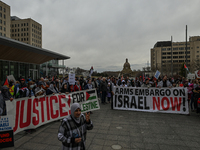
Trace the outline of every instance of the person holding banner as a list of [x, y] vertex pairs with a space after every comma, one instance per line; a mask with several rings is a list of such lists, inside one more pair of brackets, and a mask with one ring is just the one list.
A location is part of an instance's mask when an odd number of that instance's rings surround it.
[[167, 75], [165, 75], [162, 81], [159, 82], [157, 86], [160, 88], [163, 87], [167, 87], [171, 88], [172, 86], [172, 85], [168, 79], [167, 81]]
[[151, 83], [150, 85], [149, 80], [148, 78], [146, 79], [145, 80], [145, 81], [142, 85], [141, 87], [147, 87], [147, 88], [151, 87]]
[[63, 120], [59, 128], [58, 135], [58, 140], [62, 142], [62, 149], [65, 150], [85, 150], [85, 149], [86, 136], [87, 130], [91, 130], [93, 129], [93, 125], [91, 120], [90, 119], [90, 113], [86, 113], [85, 116], [81, 113], [81, 108], [79, 103], [73, 103], [71, 106], [71, 115], [70, 115], [63, 119]]
[[60, 93], [57, 88], [55, 82], [54, 81], [52, 82], [51, 83], [49, 87], [46, 92], [46, 96], [47, 95], [53, 94], [53, 95], [57, 93]]

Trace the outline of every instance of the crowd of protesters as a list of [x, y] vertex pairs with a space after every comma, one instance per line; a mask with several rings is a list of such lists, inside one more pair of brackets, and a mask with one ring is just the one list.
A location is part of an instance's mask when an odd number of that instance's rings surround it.
[[200, 97], [198, 93], [200, 93], [200, 80], [188, 80], [184, 77], [176, 79], [170, 78], [166, 77], [168, 76], [160, 77], [157, 79], [154, 77], [149, 78], [145, 78], [141, 76], [135, 79], [129, 79], [129, 77], [109, 77], [89, 78], [91, 77], [86, 78], [80, 77], [81, 78], [75, 77], [75, 85], [70, 85], [68, 81], [68, 77], [63, 78], [59, 78], [56, 76], [52, 78], [46, 76], [41, 78], [37, 80], [31, 80], [31, 78], [25, 79], [21, 77], [15, 82], [12, 80], [9, 81], [7, 86], [2, 86], [0, 96], [0, 115], [6, 115], [6, 106], [5, 101], [8, 100], [12, 101], [14, 99], [25, 97], [38, 96], [42, 96], [59, 93], [64, 93], [68, 94], [72, 92], [90, 89], [96, 89], [97, 91], [98, 97], [102, 104], [112, 103], [113, 89], [114, 86], [131, 87], [148, 87], [146, 88], [152, 87], [156, 88], [166, 87], [170, 88], [177, 87], [188, 87], [189, 100], [191, 100], [190, 106], [192, 111], [196, 110], [197, 108], [196, 98]]

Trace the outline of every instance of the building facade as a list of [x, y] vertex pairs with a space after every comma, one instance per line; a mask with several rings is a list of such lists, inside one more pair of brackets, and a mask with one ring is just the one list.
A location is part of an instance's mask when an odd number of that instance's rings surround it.
[[[3, 51], [3, 46], [5, 49], [4, 41], [6, 41], [13, 44], [15, 48], [19, 46], [19, 49], [17, 49], [17, 51], [23, 48], [26, 47], [26, 49], [33, 51], [35, 51], [35, 53], [39, 53], [43, 51], [43, 53], [49, 53], [46, 55], [52, 54], [51, 58], [55, 60], [48, 59], [46, 63], [43, 61], [44, 64], [34, 63], [30, 61], [29, 63], [24, 63], [23, 58], [23, 57], [17, 62], [9, 58], [7, 59], [0, 59], [0, 83], [4, 83], [7, 75], [14, 75], [17, 81], [20, 76], [24, 78], [30, 77], [35, 80], [42, 76], [49, 75], [53, 75], [57, 73], [59, 69], [65, 67], [61, 65], [59, 65], [59, 60], [69, 59], [69, 57], [65, 57], [60, 54], [58, 54], [54, 52], [44, 52], [44, 50], [42, 47], [42, 25], [39, 23], [30, 18], [24, 19], [20, 19], [19, 17], [13, 16], [10, 15], [10, 6], [1, 1], [0, 2], [0, 43], [2, 42], [0, 51]], [[4, 51], [5, 54], [13, 49], [9, 47], [9, 48], [6, 52]], [[19, 54], [18, 53], [16, 57], [20, 57], [20, 53]], [[21, 53], [23, 56], [25, 53]], [[4, 58], [3, 57], [2, 54], [0, 57]], [[44, 56], [44, 60], [47, 56]], [[7, 54], [10, 55], [10, 53]], [[27, 54], [28, 56], [28, 51]]]
[[41, 49], [42, 45], [42, 25], [30, 18], [25, 19], [21, 19], [15, 16], [11, 16], [11, 38], [25, 43], [33, 46], [40, 47]]
[[11, 23], [10, 16], [10, 6], [1, 1], [0, 2], [0, 36], [3, 36], [11, 38], [10, 37], [10, 21]]
[[[163, 41], [161, 42], [157, 42], [154, 46], [150, 51], [151, 55], [151, 70], [155, 72], [157, 70], [159, 70], [162, 74], [166, 74], [171, 75], [171, 64], [172, 64], [173, 72], [174, 76], [175, 74], [179, 74], [181, 67], [185, 62], [186, 65], [186, 42], [172, 42], [171, 44], [171, 41]], [[187, 66], [190, 72], [194, 72], [195, 70], [200, 69], [199, 67], [200, 61], [200, 36], [192, 36], [194, 37], [190, 37], [188, 42], [187, 43]], [[172, 50], [172, 54], [171, 52]]]

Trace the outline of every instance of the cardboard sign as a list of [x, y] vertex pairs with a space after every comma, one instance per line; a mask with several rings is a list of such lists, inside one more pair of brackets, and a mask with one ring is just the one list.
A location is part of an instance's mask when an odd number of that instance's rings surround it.
[[188, 74], [187, 77], [189, 79], [193, 79], [191, 80], [195, 79], [195, 74]]
[[75, 74], [69, 74], [69, 84], [71, 85], [75, 85]]
[[13, 129], [13, 117], [9, 115], [10, 116], [0, 116], [0, 148], [13, 147], [14, 145]]

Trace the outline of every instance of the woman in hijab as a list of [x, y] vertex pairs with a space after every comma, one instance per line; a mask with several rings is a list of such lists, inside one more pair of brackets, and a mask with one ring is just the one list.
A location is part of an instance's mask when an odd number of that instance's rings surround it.
[[71, 106], [71, 115], [70, 115], [63, 119], [63, 120], [59, 128], [58, 135], [58, 139], [62, 142], [63, 146], [62, 150], [72, 150], [70, 149], [77, 150], [85, 150], [85, 146], [86, 136], [87, 130], [91, 130], [93, 129], [93, 125], [91, 120], [90, 119], [90, 113], [86, 113], [85, 116], [81, 113], [81, 108], [79, 104], [80, 103], [73, 103]]
[[61, 93], [69, 94], [69, 91], [68, 86], [65, 82], [65, 84], [63, 84], [61, 91]]
[[56, 86], [55, 82], [51, 82], [51, 83], [49, 87], [46, 92], [46, 95], [54, 94], [53, 95], [57, 93], [59, 93], [59, 91]]

